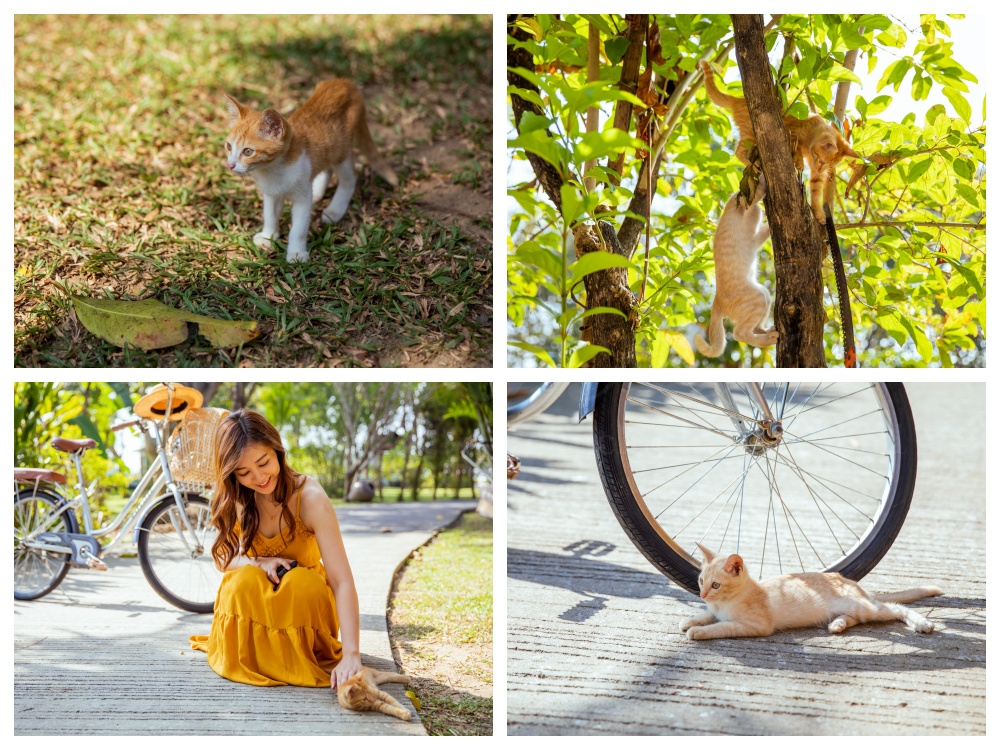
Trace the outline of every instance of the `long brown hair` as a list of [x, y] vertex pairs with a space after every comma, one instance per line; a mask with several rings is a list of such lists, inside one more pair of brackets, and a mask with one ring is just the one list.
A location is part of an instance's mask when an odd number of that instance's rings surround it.
[[235, 471], [245, 450], [255, 444], [273, 449], [277, 456], [279, 472], [272, 498], [281, 505], [281, 515], [290, 534], [289, 541], [295, 536], [295, 522], [288, 501], [305, 479], [287, 465], [285, 450], [278, 432], [262, 415], [247, 409], [231, 412], [220, 424], [214, 438], [214, 490], [212, 500], [212, 522], [219, 532], [212, 548], [213, 557], [220, 568], [225, 569], [239, 553], [248, 554], [253, 551], [253, 541], [260, 525], [254, 490], [240, 484], [235, 476]]

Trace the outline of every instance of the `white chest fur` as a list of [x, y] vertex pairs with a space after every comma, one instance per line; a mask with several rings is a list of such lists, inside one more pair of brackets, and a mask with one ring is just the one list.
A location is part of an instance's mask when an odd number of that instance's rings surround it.
[[290, 163], [282, 160], [278, 160], [255, 170], [251, 173], [263, 193], [277, 199], [294, 199], [297, 195], [311, 196], [311, 164], [307, 154], [303, 151], [295, 161]]

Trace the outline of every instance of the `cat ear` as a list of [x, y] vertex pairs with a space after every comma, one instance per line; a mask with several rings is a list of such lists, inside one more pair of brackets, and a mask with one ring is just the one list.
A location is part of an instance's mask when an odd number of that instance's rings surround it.
[[727, 573], [735, 577], [739, 575], [744, 568], [744, 563], [741, 557], [737, 554], [733, 554], [728, 557], [723, 569]]
[[259, 135], [265, 138], [276, 140], [280, 140], [284, 133], [284, 126], [282, 117], [278, 112], [272, 109], [267, 109], [261, 113], [260, 124], [258, 130]]
[[230, 117], [230, 125], [235, 124], [244, 114], [247, 110], [247, 108], [229, 94], [226, 94], [227, 100], [227, 107]]
[[706, 563], [711, 562], [715, 555], [715, 554], [701, 544], [696, 542], [696, 546], [699, 548], [703, 555]]

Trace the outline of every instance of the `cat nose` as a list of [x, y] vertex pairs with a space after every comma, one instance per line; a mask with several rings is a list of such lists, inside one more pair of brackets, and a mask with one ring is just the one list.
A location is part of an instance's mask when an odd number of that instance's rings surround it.
[[707, 595], [707, 591], [704, 591], [700, 593], [700, 598], [705, 599]]

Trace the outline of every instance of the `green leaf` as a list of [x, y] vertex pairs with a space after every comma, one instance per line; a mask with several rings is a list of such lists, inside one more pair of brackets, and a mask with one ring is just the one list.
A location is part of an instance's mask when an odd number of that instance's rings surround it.
[[965, 98], [957, 89], [947, 86], [942, 89], [944, 95], [952, 105], [959, 116], [968, 124], [971, 120], [971, 107]]
[[539, 346], [525, 342], [513, 341], [508, 340], [508, 345], [528, 352], [536, 356], [540, 361], [555, 369], [556, 365], [552, 358], [546, 350]]
[[908, 170], [907, 181], [911, 183], [915, 182], [929, 169], [933, 162], [932, 157], [927, 157], [927, 158], [911, 163]]
[[887, 85], [892, 85], [895, 91], [898, 91], [901, 83], [912, 65], [906, 60], [899, 60], [890, 64], [883, 73], [882, 77], [877, 86], [877, 90], [880, 90]]
[[539, 130], [545, 130], [554, 124], [554, 119], [543, 116], [528, 111], [523, 113], [520, 124], [520, 131], [522, 134], [529, 133]]
[[528, 133], [522, 133], [517, 138], [508, 141], [508, 148], [518, 148], [537, 155], [552, 165], [561, 173], [565, 171], [566, 151], [564, 147], [546, 134], [544, 130], [535, 130]]
[[509, 96], [517, 95], [521, 98], [534, 104], [541, 109], [545, 109], [545, 105], [539, 93], [536, 91], [529, 89], [522, 88], [511, 85], [506, 89]]
[[909, 333], [903, 326], [900, 321], [901, 315], [893, 308], [888, 308], [876, 316], [877, 323], [888, 332], [900, 346], [907, 340]]
[[568, 367], [573, 368], [578, 368], [592, 359], [597, 355], [601, 353], [611, 354], [610, 350], [604, 347], [592, 344], [586, 344], [572, 352], [569, 360]]
[[630, 264], [629, 260], [617, 254], [601, 250], [587, 253], [570, 266], [570, 272], [574, 280], [580, 279], [591, 273], [610, 268], [627, 268]]
[[977, 210], [981, 208], [979, 196], [976, 190], [966, 184], [960, 183], [956, 183], [955, 188], [964, 201]]
[[642, 149], [646, 147], [642, 141], [634, 137], [625, 131], [615, 128], [611, 128], [607, 130], [585, 133], [574, 146], [574, 155], [578, 161], [587, 161], [593, 159], [600, 159], [610, 156], [616, 156], [627, 149]]
[[599, 306], [590, 309], [586, 311], [581, 315], [581, 319], [600, 314], [612, 314], [617, 315], [627, 320], [628, 316], [620, 310], [611, 307]]
[[861, 79], [852, 71], [839, 64], [835, 65], [819, 72], [816, 77], [818, 80], [839, 81], [849, 81], [853, 83], [862, 84]]
[[961, 158], [955, 158], [952, 165], [955, 173], [963, 179], [970, 181], [973, 179], [976, 169], [976, 165], [972, 160]]
[[629, 45], [629, 40], [624, 37], [617, 37], [605, 41], [604, 45], [606, 54], [611, 64], [616, 65], [620, 62], [627, 50]]
[[577, 185], [571, 182], [564, 182], [560, 188], [560, 192], [562, 207], [562, 214], [568, 226], [574, 224], [579, 217], [581, 204]]
[[218, 348], [231, 348], [247, 342], [259, 335], [256, 321], [225, 321], [169, 307], [154, 299], [131, 301], [96, 299], [70, 295], [79, 321], [91, 333], [117, 346], [132, 345], [147, 351], [177, 345], [186, 340], [188, 335], [188, 322], [198, 323], [202, 335]]
[[688, 366], [693, 366], [695, 359], [694, 353], [689, 342], [682, 332], [670, 329], [661, 331], [661, 336], [666, 343], [673, 349]]

